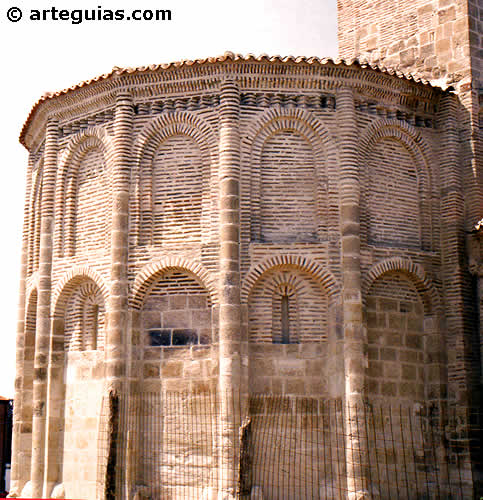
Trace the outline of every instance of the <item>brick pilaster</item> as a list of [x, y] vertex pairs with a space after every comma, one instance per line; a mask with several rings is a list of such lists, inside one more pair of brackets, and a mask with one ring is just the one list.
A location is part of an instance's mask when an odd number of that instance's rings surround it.
[[[459, 105], [456, 95], [448, 93], [442, 97], [438, 120], [444, 136], [441, 142], [440, 156], [441, 186], [441, 234], [442, 270], [445, 304], [447, 366], [448, 374], [448, 403], [454, 407], [462, 424], [468, 416], [467, 412], [472, 403], [471, 398], [478, 380], [475, 368], [475, 352], [472, 338], [474, 334], [470, 319], [474, 313], [471, 302], [472, 298], [471, 283], [466, 265], [465, 232], [465, 196], [460, 159], [461, 153], [457, 118]], [[460, 467], [467, 467], [469, 474], [463, 477], [471, 477], [471, 460], [466, 428], [456, 439], [460, 453]], [[465, 495], [472, 496], [471, 484], [467, 482]]]
[[51, 118], [47, 122], [45, 140], [42, 194], [41, 229], [39, 268], [39, 281], [36, 328], [33, 393], [32, 463], [31, 468], [32, 496], [39, 497], [43, 496], [45, 446], [47, 401], [47, 377], [51, 324], [51, 282], [54, 218], [54, 201], [56, 170], [57, 169], [58, 135], [59, 131], [57, 121]]

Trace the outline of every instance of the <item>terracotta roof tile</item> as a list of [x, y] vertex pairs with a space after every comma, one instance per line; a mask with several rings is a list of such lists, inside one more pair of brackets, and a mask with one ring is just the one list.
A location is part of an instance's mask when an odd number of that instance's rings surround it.
[[21, 144], [25, 146], [24, 140], [27, 128], [32, 120], [34, 115], [41, 103], [50, 99], [63, 95], [94, 83], [125, 74], [160, 71], [185, 66], [201, 65], [219, 63], [227, 61], [242, 61], [247, 62], [254, 61], [276, 63], [287, 63], [317, 65], [333, 64], [341, 66], [348, 66], [355, 65], [396, 76], [402, 79], [410, 80], [437, 88], [441, 87], [434, 86], [427, 80], [412, 74], [406, 73], [390, 68], [373, 64], [365, 60], [356, 58], [348, 59], [325, 57], [327, 58], [299, 56], [285, 56], [283, 57], [279, 55], [271, 56], [264, 54], [257, 56], [253, 54], [242, 55], [226, 51], [223, 55], [192, 60], [184, 60], [167, 63], [149, 65], [149, 66], [130, 67], [124, 68], [116, 66], [109, 72], [81, 82], [65, 89], [53, 92], [46, 92], [42, 96], [33, 106], [22, 129], [19, 139]]

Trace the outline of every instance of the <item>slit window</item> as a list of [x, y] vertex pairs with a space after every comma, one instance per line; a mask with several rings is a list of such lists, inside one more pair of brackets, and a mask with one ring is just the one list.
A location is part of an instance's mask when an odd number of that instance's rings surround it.
[[281, 298], [281, 344], [290, 344], [290, 330], [289, 307], [289, 296], [285, 294]]

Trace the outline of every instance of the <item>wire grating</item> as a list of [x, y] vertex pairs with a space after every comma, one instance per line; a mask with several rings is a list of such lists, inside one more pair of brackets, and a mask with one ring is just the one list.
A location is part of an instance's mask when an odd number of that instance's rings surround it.
[[[472, 497], [473, 472], [468, 455], [468, 449], [481, 458], [479, 443], [469, 438], [481, 432], [481, 413], [461, 414], [432, 406], [415, 405], [404, 407], [363, 404], [349, 407], [341, 401], [306, 397], [257, 394], [243, 402], [238, 395], [222, 398], [218, 392], [200, 393], [164, 392], [160, 393], [138, 393], [123, 397], [111, 394], [104, 398], [98, 445], [98, 498], [123, 499], [139, 498], [162, 499], [210, 499], [215, 491], [222, 489], [239, 499], [261, 498], [265, 500], [330, 499], [336, 500], [347, 498], [358, 479], [356, 471], [361, 471], [366, 479], [365, 488], [373, 499], [463, 499]], [[224, 405], [233, 418], [223, 414]]]

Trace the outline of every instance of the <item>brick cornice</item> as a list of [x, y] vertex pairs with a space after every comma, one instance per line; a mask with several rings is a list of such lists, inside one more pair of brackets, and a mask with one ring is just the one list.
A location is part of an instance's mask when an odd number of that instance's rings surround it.
[[126, 70], [118, 68], [109, 73], [59, 92], [45, 94], [33, 107], [21, 132], [20, 142], [29, 149], [33, 149], [42, 139], [46, 121], [54, 113], [62, 125], [81, 116], [87, 117], [114, 107], [116, 96], [120, 91], [130, 91], [135, 102], [149, 101], [155, 96], [187, 96], [213, 92], [228, 75], [237, 81], [241, 91], [248, 90], [301, 90], [317, 92], [331, 90], [347, 85], [378, 98], [399, 103], [401, 93], [426, 101], [438, 98], [441, 90], [386, 68], [376, 68], [356, 61], [348, 62], [314, 58], [262, 58], [236, 56], [199, 63], [162, 65]]

